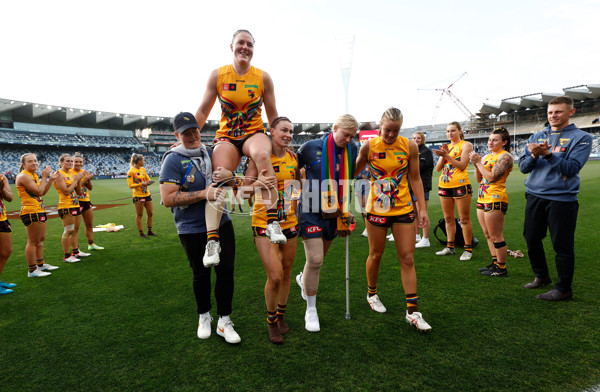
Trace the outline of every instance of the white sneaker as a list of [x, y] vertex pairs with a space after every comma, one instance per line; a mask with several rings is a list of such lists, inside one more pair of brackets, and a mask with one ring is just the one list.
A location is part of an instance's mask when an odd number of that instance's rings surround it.
[[421, 313], [419, 312], [414, 312], [410, 315], [407, 310], [406, 317], [406, 322], [416, 327], [419, 331], [423, 332], [427, 332], [431, 331], [431, 327], [423, 318]]
[[416, 236], [415, 243], [416, 243], [420, 242], [421, 238], [422, 237], [418, 234], [416, 234]]
[[384, 313], [386, 312], [386, 308], [382, 303], [379, 298], [378, 295], [374, 295], [370, 297], [367, 294], [367, 300], [373, 310], [379, 313]]
[[472, 257], [472, 252], [466, 251], [460, 256], [460, 260], [463, 261], [469, 261]]
[[232, 344], [236, 344], [241, 342], [241, 338], [236, 332], [233, 327], [234, 325], [231, 320], [223, 321], [219, 320], [217, 327], [217, 334], [225, 338], [226, 342]]
[[27, 273], [27, 277], [31, 278], [32, 277], [43, 277], [51, 275], [51, 274], [52, 273], [43, 271], [41, 268], [37, 267], [33, 272], [29, 272]]
[[367, 229], [365, 228], [361, 235], [361, 236], [366, 237], [368, 237]]
[[449, 255], [453, 255], [455, 254], [455, 250], [447, 247], [442, 250], [437, 252], [436, 251], [436, 255], [442, 255], [440, 256]]
[[197, 334], [198, 338], [202, 339], [206, 339], [210, 337], [211, 333], [211, 323], [213, 319], [208, 312], [206, 315], [201, 314], [199, 317], [199, 321], [198, 325]]
[[430, 247], [430, 242], [428, 238], [422, 238], [415, 246], [415, 248], [423, 248]]
[[312, 332], [319, 332], [320, 330], [320, 325], [318, 316], [316, 308], [308, 308], [305, 315], [305, 327], [307, 331]]
[[395, 237], [394, 239], [393, 233], [391, 233], [387, 236], [385, 237], [389, 240], [387, 241], [394, 242], [395, 242]]
[[205, 252], [203, 259], [203, 265], [208, 268], [212, 266], [216, 266], [220, 263], [220, 259], [219, 254], [221, 249], [219, 241], [213, 241], [208, 241], [206, 245]]
[[63, 258], [63, 262], [70, 263], [75, 263], [81, 261], [81, 260], [72, 255], [67, 258]]
[[287, 239], [285, 235], [283, 233], [278, 221], [274, 221], [274, 222], [268, 224], [266, 229], [266, 233], [272, 243], [281, 244], [285, 244], [287, 243]]
[[73, 256], [80, 257], [87, 257], [91, 255], [91, 253], [87, 253], [79, 251], [78, 253]]
[[299, 286], [300, 286], [301, 290], [301, 295], [303, 299], [304, 300], [306, 301], [307, 299], [303, 283], [303, 274], [301, 271], [296, 277], [296, 281]]
[[44, 263], [41, 267], [37, 267], [40, 269], [44, 271], [49, 271], [59, 269], [59, 267], [57, 266], [53, 266], [47, 263]]

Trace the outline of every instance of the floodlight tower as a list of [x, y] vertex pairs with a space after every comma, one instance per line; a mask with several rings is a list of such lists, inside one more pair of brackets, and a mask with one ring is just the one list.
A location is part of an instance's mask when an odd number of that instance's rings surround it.
[[354, 48], [355, 36], [353, 36], [343, 39], [336, 39], [336, 42], [338, 51], [338, 55], [343, 84], [344, 84], [345, 100], [345, 113], [349, 113], [349, 87], [352, 65], [353, 52]]

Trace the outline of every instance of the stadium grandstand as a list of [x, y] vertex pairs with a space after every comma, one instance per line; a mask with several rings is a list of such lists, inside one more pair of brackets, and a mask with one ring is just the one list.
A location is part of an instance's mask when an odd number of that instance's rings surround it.
[[[41, 166], [50, 165], [56, 169], [60, 153], [80, 151], [86, 158], [86, 168], [99, 178], [124, 177], [129, 169], [129, 158], [132, 152], [144, 154], [148, 173], [153, 177], [160, 171], [160, 157], [176, 140], [171, 126], [172, 118], [147, 115], [138, 115], [106, 112], [33, 103], [0, 98], [0, 172], [13, 179], [18, 173], [20, 155], [26, 152], [37, 153]], [[513, 154], [518, 155], [524, 151], [529, 136], [545, 127], [547, 104], [557, 96], [566, 95], [574, 98], [576, 111], [571, 121], [592, 135], [594, 140], [591, 159], [600, 159], [600, 85], [590, 84], [564, 88], [562, 92], [536, 93], [503, 99], [498, 105], [484, 103], [476, 115], [461, 122], [467, 139], [472, 142], [476, 151], [484, 153], [487, 149], [487, 139], [491, 130], [502, 125], [513, 135]], [[297, 123], [294, 127], [293, 146], [297, 148], [305, 142], [319, 137], [332, 129], [333, 123]], [[426, 133], [428, 147], [437, 147], [446, 141], [446, 123], [401, 129], [401, 134], [409, 138], [416, 130]], [[200, 131], [204, 144], [212, 144], [220, 122], [209, 119]], [[377, 127], [377, 121], [358, 122], [360, 131], [374, 131]]]

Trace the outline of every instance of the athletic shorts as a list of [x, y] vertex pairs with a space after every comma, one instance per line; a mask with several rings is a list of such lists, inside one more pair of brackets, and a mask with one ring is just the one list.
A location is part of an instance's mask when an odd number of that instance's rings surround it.
[[0, 233], [11, 233], [11, 226], [9, 221], [7, 220], [3, 220], [5, 221], [0, 221]]
[[427, 192], [424, 192], [424, 198], [427, 202], [428, 201], [430, 196], [430, 192], [429, 191], [425, 191]]
[[438, 187], [438, 193], [441, 198], [451, 198], [456, 199], [464, 197], [468, 195], [472, 195], [472, 188], [470, 184], [454, 188], [446, 188]]
[[58, 209], [58, 213], [60, 218], [62, 219], [66, 216], [70, 215], [71, 216], [77, 216], [81, 215], [82, 212], [81, 207], [74, 207], [72, 208]]
[[30, 225], [35, 222], [40, 222], [45, 223], [47, 220], [47, 216], [45, 212], [39, 212], [41, 213], [37, 213], [20, 215], [20, 217], [23, 223], [26, 227]]
[[262, 130], [256, 131], [242, 139], [231, 139], [227, 137], [218, 137], [214, 139], [212, 148], [214, 149], [218, 144], [223, 143], [228, 143], [234, 146], [238, 151], [241, 157], [243, 154], [243, 146], [246, 141], [251, 137], [259, 133], [266, 134], [266, 130]]
[[146, 196], [144, 197], [133, 197], [133, 203], [135, 204], [136, 202], [143, 203], [152, 201], [152, 200], [151, 196]]
[[[282, 230], [283, 234], [285, 235], [287, 239], [290, 239], [297, 238], [299, 233], [299, 226], [297, 225], [292, 227], [285, 229]], [[259, 227], [255, 226], [252, 226], [252, 230], [254, 238], [261, 237], [267, 237], [266, 232], [266, 228]]]
[[411, 211], [410, 213], [400, 215], [388, 216], [383, 216], [367, 213], [367, 221], [374, 226], [384, 228], [390, 228], [394, 224], [410, 224], [414, 223], [415, 219], [415, 212]]
[[82, 212], [92, 208], [93, 206], [93, 204], [89, 201], [82, 201], [80, 200], [79, 202], [81, 209]]
[[508, 203], [504, 202], [494, 202], [492, 203], [478, 203], [476, 204], [476, 208], [485, 212], [499, 211], [505, 214], [507, 213], [508, 205]]
[[319, 213], [300, 213], [298, 215], [300, 230], [300, 235], [304, 238], [310, 239], [323, 237], [325, 240], [330, 241], [334, 239], [337, 235], [337, 219], [322, 219]]

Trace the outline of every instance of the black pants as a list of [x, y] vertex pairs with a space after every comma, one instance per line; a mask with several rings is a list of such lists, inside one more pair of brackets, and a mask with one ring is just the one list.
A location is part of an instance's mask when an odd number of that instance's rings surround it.
[[524, 227], [524, 237], [527, 243], [529, 258], [534, 275], [541, 278], [549, 276], [549, 273], [542, 240], [546, 237], [547, 228], [549, 229], [553, 248], [556, 254], [555, 260], [558, 277], [555, 289], [566, 292], [571, 291], [574, 269], [575, 258], [574, 253], [574, 239], [578, 210], [578, 202], [561, 202], [540, 198], [526, 193], [526, 205]]
[[[214, 268], [216, 274], [215, 291], [215, 297], [217, 305], [217, 314], [221, 316], [231, 315], [232, 309], [232, 301], [234, 289], [235, 236], [231, 221], [224, 224], [219, 228], [220, 244], [221, 248], [220, 257], [220, 264]], [[207, 241], [207, 233], [199, 233], [195, 234], [179, 234], [181, 243], [186, 253], [193, 272], [193, 289], [197, 305], [197, 311], [199, 315], [212, 309], [211, 300], [211, 268], [204, 267], [203, 262], [203, 258]]]

